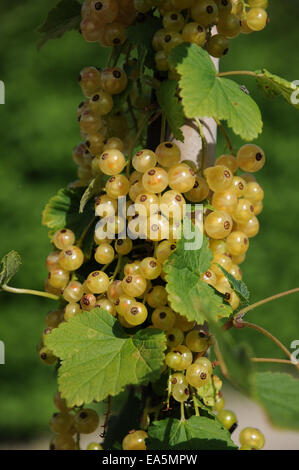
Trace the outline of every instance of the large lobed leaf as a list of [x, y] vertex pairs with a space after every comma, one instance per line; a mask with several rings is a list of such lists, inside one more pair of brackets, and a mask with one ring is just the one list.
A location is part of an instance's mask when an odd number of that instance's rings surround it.
[[267, 372], [263, 373], [257, 373], [254, 377], [255, 395], [257, 400], [264, 408], [268, 416], [273, 424], [280, 427], [299, 430], [299, 380], [288, 374], [282, 373], [276, 373]]
[[60, 0], [58, 4], [54, 8], [50, 10], [47, 17], [45, 21], [37, 30], [42, 36], [38, 43], [38, 48], [42, 47], [47, 41], [51, 39], [55, 39], [61, 37], [65, 32], [70, 31], [75, 29], [79, 29], [81, 18], [81, 4], [76, 0]]
[[164, 270], [166, 274], [167, 285], [166, 287], [170, 304], [175, 311], [185, 316], [191, 321], [195, 321], [199, 324], [203, 324], [207, 318], [202, 308], [203, 304], [207, 310], [208, 309], [210, 317], [216, 321], [220, 318], [227, 317], [233, 312], [229, 305], [224, 303], [221, 295], [216, 294], [215, 290], [204, 282], [200, 280], [200, 275], [206, 271], [210, 267], [212, 259], [212, 254], [209, 248], [207, 239], [204, 235], [202, 247], [197, 250], [186, 250], [185, 245], [188, 241], [183, 237], [178, 241], [176, 250], [172, 254], [164, 265]]
[[176, 419], [169, 418], [159, 421], [153, 422], [148, 431], [147, 448], [149, 450], [235, 450], [236, 446], [231, 439], [230, 434], [216, 419], [211, 419], [203, 417], [192, 416], [190, 419], [183, 421]]
[[46, 341], [46, 345], [63, 361], [59, 371], [59, 388], [63, 396], [71, 406], [103, 400], [110, 395], [114, 396], [121, 392], [127, 384], [140, 384], [156, 380], [160, 375], [164, 357], [163, 351], [166, 347], [166, 341], [165, 334], [159, 330], [151, 329], [140, 330], [132, 336], [128, 335], [117, 320], [104, 310], [96, 309], [90, 312], [85, 312], [62, 324], [50, 334]]
[[260, 110], [255, 102], [248, 94], [244, 93], [238, 84], [234, 81], [216, 76], [216, 70], [207, 52], [195, 44], [187, 44], [185, 43], [176, 47], [170, 52], [169, 61], [176, 69], [181, 76], [179, 83], [181, 90], [182, 104], [187, 118], [194, 118], [199, 116], [216, 118], [219, 120], [226, 120], [228, 124], [236, 134], [241, 136], [245, 140], [252, 140], [258, 137], [262, 130], [262, 122]]

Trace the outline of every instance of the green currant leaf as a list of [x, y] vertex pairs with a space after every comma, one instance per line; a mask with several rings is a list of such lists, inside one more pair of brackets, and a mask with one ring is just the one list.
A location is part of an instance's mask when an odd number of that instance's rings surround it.
[[160, 106], [162, 110], [165, 114], [169, 125], [175, 139], [179, 140], [184, 142], [184, 137], [181, 128], [185, 123], [184, 113], [183, 110], [182, 105], [176, 95], [177, 91], [177, 82], [173, 80], [169, 80], [162, 82], [157, 92], [157, 98]]
[[259, 108], [253, 99], [240, 88], [239, 84], [229, 79], [217, 77], [215, 68], [207, 52], [195, 44], [183, 44], [174, 48], [169, 55], [169, 61], [176, 69], [181, 76], [179, 83], [181, 91], [182, 103], [185, 114], [187, 118], [194, 118], [200, 116], [213, 117], [219, 120], [226, 120], [229, 127], [231, 127], [235, 134], [239, 135], [245, 140], [249, 141], [258, 137], [262, 130], [263, 125]]
[[103, 309], [95, 309], [90, 312], [85, 312], [62, 324], [51, 332], [46, 341], [47, 346], [63, 361], [59, 371], [59, 389], [70, 406], [104, 400], [109, 395], [114, 396], [120, 393], [126, 385], [143, 384], [158, 378], [161, 372], [166, 344], [165, 334], [159, 330], [151, 329], [143, 329], [132, 335], [127, 334], [118, 321]]
[[254, 375], [255, 395], [256, 399], [264, 408], [269, 418], [275, 426], [286, 428], [299, 430], [299, 380], [288, 374], [282, 373], [276, 373], [267, 372], [263, 373], [258, 373]]
[[109, 177], [107, 176], [102, 173], [98, 175], [97, 176], [97, 177], [92, 180], [89, 185], [84, 192], [81, 198], [80, 202], [79, 213], [83, 213], [87, 203], [95, 196], [99, 194], [103, 189], [105, 185], [105, 184]]
[[0, 276], [0, 289], [1, 291], [1, 286], [6, 285], [8, 284], [11, 279], [18, 271], [22, 263], [20, 255], [15, 250], [11, 251], [2, 258], [0, 268], [1, 269]]
[[50, 229], [49, 233], [50, 239], [56, 231], [65, 228], [69, 228], [75, 233], [76, 239], [76, 243], [81, 242], [81, 247], [88, 259], [90, 256], [93, 244], [94, 229], [96, 221], [94, 211], [94, 204], [92, 200], [86, 203], [84, 212], [80, 214], [79, 212], [81, 200], [84, 192], [84, 188], [65, 188], [58, 191], [58, 193], [50, 199], [45, 208], [42, 215], [42, 224], [46, 226]]
[[38, 49], [40, 49], [47, 41], [51, 39], [55, 39], [60, 37], [66, 32], [75, 29], [79, 30], [80, 23], [81, 19], [81, 6], [79, 2], [75, 0], [60, 0], [58, 4], [54, 8], [50, 10], [47, 17], [45, 21], [42, 25], [38, 27], [37, 32], [41, 33], [42, 36], [38, 43]]
[[242, 280], [238, 280], [227, 271], [220, 265], [218, 263], [218, 266], [222, 271], [225, 276], [228, 280], [232, 289], [233, 289], [240, 299], [243, 304], [249, 304], [250, 297], [250, 293], [246, 285]]
[[271, 73], [265, 69], [262, 70], [256, 72], [257, 76], [257, 84], [267, 97], [272, 98], [276, 96], [282, 96], [290, 104], [299, 110], [299, 86], [294, 83], [290, 82], [285, 79]]
[[190, 419], [183, 421], [177, 419], [169, 418], [153, 422], [148, 431], [148, 439], [146, 440], [147, 450], [233, 450], [238, 449], [231, 439], [230, 434], [216, 419], [210, 419], [205, 417], [193, 416]]
[[160, 19], [154, 17], [150, 18], [143, 22], [138, 22], [133, 25], [128, 27], [126, 31], [128, 40], [134, 45], [137, 46], [144, 45], [148, 50], [152, 48], [152, 39], [156, 31], [162, 28], [162, 23]]
[[[175, 311], [185, 316], [191, 321], [195, 320], [198, 324], [202, 324], [207, 319], [202, 307], [204, 305], [205, 309], [209, 311], [210, 316], [216, 321], [220, 318], [228, 317], [232, 313], [232, 309], [228, 304], [224, 304], [222, 296], [217, 294], [215, 290], [207, 284], [200, 280], [200, 275], [206, 271], [210, 267], [212, 259], [212, 253], [209, 248], [207, 238], [203, 235], [203, 243], [201, 248], [196, 250], [190, 250], [186, 249], [187, 240], [184, 236], [178, 241], [176, 249], [171, 255], [164, 265], [164, 269], [167, 283], [166, 287], [170, 304]], [[196, 237], [200, 236], [199, 230], [196, 227]]]

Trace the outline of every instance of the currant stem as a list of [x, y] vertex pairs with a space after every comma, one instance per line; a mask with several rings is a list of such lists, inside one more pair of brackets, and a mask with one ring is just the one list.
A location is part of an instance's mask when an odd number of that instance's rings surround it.
[[284, 364], [295, 365], [291, 362], [293, 361], [283, 359], [269, 358], [251, 358], [252, 363], [253, 362], [260, 363], [275, 363]]
[[133, 151], [141, 136], [144, 129], [144, 127], [150, 114], [148, 113], [149, 112], [145, 113], [140, 123], [140, 126], [135, 138], [131, 145], [129, 150], [128, 153], [129, 157], [128, 159], [126, 171], [127, 177], [129, 177], [130, 173], [131, 162], [133, 155], [132, 156]]
[[114, 272], [111, 278], [111, 282], [113, 282], [115, 279], [120, 270], [122, 260], [123, 256], [121, 254], [118, 258], [117, 264], [115, 268]]
[[181, 407], [180, 405], [181, 413], [181, 422], [184, 422], [185, 420], [185, 413], [184, 406], [184, 402], [181, 402]]
[[54, 300], [59, 300], [60, 298], [59, 296], [46, 292], [28, 289], [23, 289], [11, 287], [4, 284], [3, 286], [2, 284], [2, 289], [5, 291], [16, 294], [26, 294], [33, 295], [37, 296], [44, 297]]
[[[288, 349], [273, 335], [268, 331], [260, 326], [249, 322], [243, 322], [242, 320], [241, 325], [244, 327], [246, 327], [254, 329], [258, 331], [266, 336], [274, 342], [290, 359], [291, 360], [292, 359], [292, 355]], [[299, 371], [299, 363], [298, 365], [294, 364], [297, 368]]]
[[198, 403], [195, 392], [193, 387], [191, 388], [192, 392], [192, 396], [194, 407], [195, 412], [195, 416], [200, 416]]
[[226, 130], [220, 121], [216, 118], [214, 118], [214, 119], [221, 131], [225, 139], [227, 146], [232, 154], [234, 154], [234, 149], [232, 143]]
[[299, 288], [294, 288], [296, 289], [289, 290], [275, 295], [262, 300], [255, 303], [239, 311], [237, 317], [239, 318], [243, 317], [246, 313], [254, 309], [255, 308], [260, 306], [273, 300], [295, 293], [299, 292]]
[[212, 337], [212, 341], [214, 349], [215, 354], [218, 360], [218, 364], [216, 365], [219, 365], [222, 373], [225, 377], [228, 377], [228, 370], [224, 361], [216, 339], [215, 337]]
[[204, 134], [202, 125], [199, 119], [197, 118], [195, 118], [198, 128], [202, 143], [202, 147], [201, 166], [201, 171], [203, 171], [205, 167], [205, 163], [206, 145], [206, 139]]
[[160, 143], [164, 142], [166, 133], [166, 117], [165, 113], [162, 113], [161, 126]]
[[252, 76], [256, 78], [257, 77], [263, 77], [263, 74], [258, 74], [254, 72], [250, 71], [245, 71], [239, 70], [241, 71], [232, 71], [217, 73], [216, 75], [217, 77], [221, 77], [235, 75], [243, 75]]

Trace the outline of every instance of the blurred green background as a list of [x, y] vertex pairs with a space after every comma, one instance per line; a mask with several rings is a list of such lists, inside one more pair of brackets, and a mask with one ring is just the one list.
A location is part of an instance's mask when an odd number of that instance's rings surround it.
[[[19, 251], [23, 260], [23, 266], [13, 282], [15, 286], [42, 289], [46, 273], [44, 262], [50, 247], [46, 229], [41, 226], [41, 212], [47, 201], [57, 190], [76, 178], [76, 171], [71, 156], [72, 149], [80, 140], [76, 117], [76, 108], [82, 97], [77, 81], [78, 72], [86, 65], [104, 65], [106, 54], [96, 45], [85, 43], [77, 32], [67, 33], [63, 39], [48, 42], [38, 54], [36, 47], [37, 35], [34, 31], [44, 19], [47, 12], [57, 1], [11, 0], [7, 6], [1, 5], [0, 78], [6, 84], [6, 104], [0, 107], [1, 124], [0, 135], [0, 209], [1, 215], [0, 256], [12, 249]], [[267, 153], [267, 164], [258, 177], [266, 192], [264, 213], [260, 216], [261, 234], [252, 241], [247, 259], [242, 268], [254, 301], [297, 286], [299, 254], [298, 238], [299, 114], [280, 98], [273, 101], [267, 101], [256, 88], [253, 80], [241, 79], [240, 83], [245, 84], [261, 107], [264, 120], [264, 131], [258, 142]], [[6, 365], [0, 365], [0, 441], [24, 439], [48, 433], [47, 423], [53, 410], [52, 397], [55, 390], [54, 369], [45, 367], [38, 359], [35, 348], [45, 327], [44, 318], [48, 310], [56, 306], [53, 302], [28, 296], [16, 296], [0, 293], [0, 338], [6, 345]], [[221, 70], [242, 69], [254, 70], [264, 67], [291, 80], [299, 79], [296, 45], [299, 38], [296, 13], [298, 7], [296, 0], [288, 0], [287, 4], [270, 0], [270, 23], [264, 32], [242, 37], [232, 42], [230, 53], [222, 62]], [[273, 332], [289, 347], [292, 340], [299, 339], [298, 296], [292, 296], [267, 305], [248, 315], [248, 319], [259, 323]], [[257, 356], [280, 357], [280, 352], [257, 332], [235, 332], [236, 336], [246, 336]], [[223, 143], [220, 137], [218, 150], [222, 153]], [[238, 138], [233, 141], [238, 146]]]

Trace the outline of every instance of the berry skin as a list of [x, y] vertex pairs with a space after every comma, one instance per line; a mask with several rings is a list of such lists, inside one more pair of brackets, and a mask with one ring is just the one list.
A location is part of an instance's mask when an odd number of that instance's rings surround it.
[[142, 183], [144, 188], [146, 192], [153, 193], [159, 193], [165, 190], [168, 185], [168, 174], [163, 168], [157, 167], [147, 170], [144, 174], [142, 178]]
[[68, 271], [75, 271], [80, 268], [84, 261], [84, 255], [82, 251], [79, 247], [75, 246], [72, 246], [68, 248], [68, 249], [61, 252], [59, 259], [60, 266], [64, 269]]
[[149, 290], [146, 296], [146, 301], [149, 306], [155, 309], [155, 308], [164, 306], [167, 302], [167, 293], [165, 287], [157, 285], [158, 286], [155, 286]]
[[94, 67], [87, 67], [83, 69], [82, 69], [79, 76], [79, 81], [81, 88], [83, 92], [86, 97], [90, 97], [99, 89], [101, 81], [101, 73]]
[[51, 419], [50, 423], [50, 427], [53, 432], [59, 434], [65, 434], [69, 431], [73, 424], [73, 419], [72, 415], [69, 414], [64, 412], [65, 413], [54, 413]]
[[172, 387], [172, 395], [175, 400], [182, 403], [183, 402], [184, 402], [189, 399], [190, 394], [189, 387], [184, 384], [177, 384]]
[[107, 291], [109, 284], [109, 278], [105, 272], [101, 271], [95, 271], [91, 273], [90, 273], [86, 280], [86, 286], [88, 287], [89, 291], [93, 293], [94, 294], [101, 294]]
[[160, 242], [156, 248], [155, 253], [156, 258], [157, 258], [160, 263], [164, 263], [169, 257], [171, 254], [176, 248], [176, 244], [173, 242], [169, 240], [165, 240], [161, 242]]
[[237, 195], [233, 189], [229, 188], [228, 190], [224, 191], [215, 192], [213, 195], [212, 200], [212, 205], [216, 210], [223, 211], [231, 215], [232, 216], [237, 207], [238, 203]]
[[265, 443], [265, 439], [264, 436], [261, 431], [255, 428], [248, 427], [243, 429], [240, 433], [239, 438], [240, 442], [243, 447], [245, 446], [255, 450], [260, 450], [264, 447]]
[[240, 231], [244, 233], [249, 238], [255, 237], [258, 234], [259, 230], [259, 222], [256, 216], [253, 216], [248, 222], [244, 223], [238, 223], [237, 226], [238, 231]]
[[169, 54], [170, 50], [182, 43], [183, 41], [182, 35], [180, 33], [176, 32], [165, 31], [162, 37], [161, 43], [162, 47], [166, 54]]
[[171, 142], [163, 142], [156, 148], [155, 155], [156, 153], [158, 163], [163, 167], [171, 167], [179, 163], [181, 156], [181, 152], [178, 146], [175, 144]]
[[64, 313], [64, 320], [67, 321], [71, 318], [78, 314], [82, 312], [82, 311], [79, 304], [74, 302], [70, 302], [65, 306]]
[[103, 43], [109, 47], [118, 46], [116, 45], [121, 45], [125, 42], [126, 38], [126, 29], [125, 25], [119, 22], [112, 22], [114, 23], [107, 24], [105, 28], [104, 34]]
[[139, 302], [133, 302], [131, 306], [126, 310], [124, 314], [124, 318], [128, 324], [132, 326], [136, 326], [140, 325], [145, 322], [146, 318], [147, 320], [148, 313], [147, 309], [143, 303]]
[[103, 446], [102, 448], [101, 444], [94, 442], [93, 442], [89, 444], [88, 445], [86, 450], [103, 450]]
[[170, 378], [171, 386], [173, 386], [177, 384], [183, 384], [186, 386], [188, 386], [188, 383], [184, 374], [179, 372], [172, 374]]
[[237, 157], [238, 164], [241, 170], [245, 171], [250, 173], [258, 171], [264, 166], [265, 162], [265, 155], [262, 149], [256, 145], [252, 144], [246, 144], [242, 146], [238, 152]]
[[119, 94], [127, 88], [128, 79], [125, 71], [120, 68], [109, 68], [102, 71], [101, 76], [101, 85], [104, 90], [111, 95]]
[[182, 14], [175, 11], [171, 11], [166, 13], [163, 17], [163, 26], [166, 31], [170, 31], [179, 32], [182, 30], [185, 22], [184, 17]]
[[190, 350], [194, 352], [203, 353], [208, 349], [209, 345], [209, 339], [207, 335], [199, 330], [192, 330], [187, 334], [186, 339], [185, 341], [187, 346]]
[[108, 197], [112, 198], [113, 199], [117, 199], [118, 197], [125, 196], [128, 194], [130, 188], [130, 184], [128, 180], [124, 175], [120, 174], [119, 175], [113, 176], [107, 181], [105, 188]]
[[47, 257], [46, 263], [46, 267], [49, 272], [54, 268], [58, 268], [59, 266], [59, 258], [60, 252], [58, 251], [51, 251]]
[[96, 305], [96, 297], [91, 293], [86, 293], [82, 298], [80, 302], [80, 303], [82, 310], [89, 311], [91, 311]]
[[171, 351], [177, 354], [180, 354], [181, 358], [181, 361], [179, 367], [175, 370], [184, 370], [191, 365], [193, 358], [192, 351], [191, 353], [190, 349], [185, 346], [181, 344], [177, 346]]
[[142, 216], [145, 217], [151, 214], [151, 212], [154, 208], [154, 205], [156, 205], [158, 210], [159, 201], [159, 197], [154, 194], [141, 192], [136, 198], [134, 201], [135, 204], [134, 204], [136, 212]]
[[71, 230], [67, 229], [61, 229], [54, 234], [53, 238], [53, 242], [56, 247], [60, 250], [64, 250], [73, 245], [74, 245], [75, 241], [75, 236], [73, 232]]
[[[106, 195], [102, 195], [97, 198], [95, 205], [95, 209], [96, 213], [99, 217], [107, 217], [114, 216], [117, 210], [117, 201], [114, 199]], [[101, 243], [105, 242], [102, 239]]]
[[264, 29], [267, 23], [268, 18], [267, 13], [263, 8], [253, 8], [248, 11], [248, 12], [246, 16], [246, 21], [249, 28], [254, 31], [260, 31]]
[[49, 285], [50, 284], [53, 288], [60, 289], [64, 289], [68, 283], [69, 279], [69, 273], [67, 270], [63, 269], [60, 267], [52, 269], [49, 273], [48, 278]]
[[194, 186], [196, 179], [194, 170], [187, 165], [183, 164], [178, 164], [173, 166], [169, 169], [168, 174], [169, 184], [170, 188], [180, 193], [184, 193], [192, 190]]
[[168, 57], [167, 53], [163, 50], [158, 50], [155, 55], [155, 59], [156, 69], [159, 71], [163, 71], [165, 72], [169, 70], [169, 66]]
[[168, 367], [174, 370], [182, 370], [180, 369], [182, 361], [182, 357], [180, 353], [174, 351], [170, 351], [172, 352], [167, 353], [165, 358], [165, 362]]
[[54, 396], [53, 401], [55, 406], [60, 412], [65, 413], [69, 410], [68, 406], [67, 405], [66, 400], [62, 398], [60, 393], [58, 390]]
[[223, 36], [219, 34], [216, 34], [209, 39], [206, 45], [207, 50], [210, 55], [216, 58], [220, 58], [227, 54], [229, 50], [229, 40]]
[[232, 184], [233, 176], [230, 170], [226, 166], [222, 165], [215, 165], [217, 166], [207, 168], [204, 170], [204, 174], [207, 180], [209, 186], [212, 191], [224, 191], [230, 188], [231, 184]]
[[240, 21], [238, 17], [236, 15], [232, 14], [228, 14], [223, 16], [219, 19], [217, 26], [218, 33], [228, 38], [234, 38], [239, 35], [240, 31]]
[[238, 165], [236, 157], [232, 155], [228, 154], [224, 154], [222, 155], [216, 159], [215, 165], [222, 165], [228, 168], [233, 173], [235, 173], [237, 171], [238, 167]]
[[81, 298], [83, 294], [83, 286], [80, 282], [76, 281], [71, 281], [66, 287], [64, 290], [63, 294], [63, 298], [68, 302], [78, 302]]
[[234, 256], [238, 256], [246, 253], [249, 247], [249, 242], [248, 238], [243, 232], [237, 231], [233, 231], [227, 238], [226, 242], [227, 248], [228, 253]]
[[123, 450], [146, 450], [145, 438], [146, 439], [147, 438], [147, 434], [145, 431], [141, 430], [137, 430], [126, 435], [122, 442], [122, 446]]
[[219, 11], [216, 3], [212, 0], [202, 0], [201, 2], [197, 2], [191, 9], [191, 17], [200, 24], [205, 27], [211, 26], [216, 23], [218, 16]]
[[126, 255], [130, 253], [133, 247], [133, 244], [131, 239], [129, 238], [125, 239], [120, 239], [115, 242], [115, 250], [118, 254], [122, 255]]
[[126, 276], [125, 277], [122, 282], [122, 288], [125, 294], [132, 297], [142, 297], [146, 289], [147, 285], [146, 279], [141, 275], [137, 274]]
[[194, 363], [197, 364], [201, 365], [206, 368], [209, 373], [212, 374], [213, 370], [213, 367], [211, 362], [208, 358], [204, 357], [197, 357], [199, 358], [195, 359]]
[[209, 381], [211, 376], [209, 372], [209, 369], [205, 367], [201, 364], [192, 364], [187, 368], [186, 375], [186, 379], [189, 384], [194, 387], [198, 388], [204, 385]]
[[223, 409], [222, 410], [218, 412], [218, 418], [224, 427], [230, 431], [231, 433], [236, 429], [237, 425], [237, 418], [234, 412], [229, 410]]
[[131, 297], [123, 294], [123, 295], [120, 296], [115, 303], [116, 307], [116, 310], [119, 316], [124, 317], [124, 315], [136, 301], [134, 297]]
[[156, 154], [152, 151], [147, 149], [143, 149], [143, 150], [138, 151], [134, 156], [132, 160], [132, 164], [135, 170], [141, 173], [144, 173], [149, 170], [155, 166], [157, 162], [157, 158]]
[[116, 18], [118, 14], [119, 10], [119, 8], [117, 0], [92, 0], [89, 2], [92, 15], [96, 16], [98, 20], [102, 23], [109, 23], [113, 22]]
[[48, 348], [44, 347], [40, 348], [42, 349], [39, 349], [38, 353], [41, 360], [45, 365], [52, 365], [56, 363], [57, 359], [57, 357], [53, 355], [53, 354]]
[[99, 422], [99, 418], [97, 414], [94, 410], [85, 408], [87, 409], [82, 409], [77, 412], [74, 417], [75, 426], [78, 433], [87, 434], [89, 434], [93, 432], [97, 429]]
[[224, 409], [225, 405], [225, 401], [223, 397], [221, 396], [217, 396], [215, 403], [213, 407], [213, 411], [218, 412], [219, 412]]
[[210, 190], [209, 186], [204, 178], [200, 176], [196, 176], [196, 179], [193, 188], [189, 191], [185, 193], [185, 196], [189, 201], [194, 202], [200, 202], [204, 200], [208, 197]]
[[185, 317], [178, 314], [176, 314], [176, 318], [175, 327], [179, 329], [184, 332], [190, 331], [190, 330], [194, 328], [195, 324], [195, 322], [194, 321], [190, 321]]
[[268, 0], [248, 0], [248, 3], [251, 8], [257, 7], [258, 8], [267, 9], [268, 5]]
[[254, 208], [253, 203], [246, 199], [239, 199], [239, 200], [235, 209], [232, 214], [233, 220], [237, 222], [238, 223], [245, 223], [249, 221], [254, 215]]
[[96, 261], [100, 264], [104, 265], [110, 263], [114, 260], [115, 254], [113, 247], [109, 244], [107, 243], [103, 243], [97, 247], [95, 253], [94, 257]]
[[248, 182], [247, 185], [245, 194], [247, 199], [254, 204], [258, 203], [264, 199], [264, 192], [261, 186], [256, 182]]
[[140, 266], [140, 270], [145, 279], [151, 280], [155, 279], [159, 277], [162, 269], [161, 263], [155, 258], [151, 257], [147, 257], [142, 260]]
[[206, 30], [203, 26], [198, 23], [194, 22], [192, 22], [185, 25], [182, 32], [182, 35], [184, 42], [187, 42], [196, 44], [201, 47], [205, 45], [206, 39]]
[[237, 197], [245, 196], [246, 194], [247, 186], [247, 182], [241, 177], [239, 176], [235, 176], [233, 177], [232, 186], [229, 188], [234, 191]]
[[60, 434], [56, 436], [51, 440], [51, 441], [49, 449], [52, 450], [76, 450], [76, 443], [74, 439], [71, 435], [67, 434]]
[[163, 214], [170, 218], [175, 218], [175, 220], [179, 220], [184, 217], [185, 207], [185, 199], [181, 194], [174, 190], [170, 190], [165, 192], [160, 199], [160, 204], [161, 210]]
[[226, 237], [232, 232], [233, 222], [229, 214], [225, 212], [219, 211], [214, 211], [208, 215], [205, 219], [204, 226], [206, 232], [208, 236], [214, 239], [222, 239]]
[[165, 306], [156, 308], [152, 314], [152, 318], [151, 318], [153, 326], [156, 328], [166, 331], [170, 330], [174, 327], [176, 320], [176, 318], [175, 314], [171, 308]]
[[166, 331], [167, 345], [170, 348], [174, 348], [182, 344], [184, 340], [184, 335], [182, 331], [177, 328], [171, 328], [173, 329], [169, 330]]
[[109, 114], [113, 108], [113, 100], [112, 96], [108, 93], [102, 90], [98, 90], [97, 92], [92, 95], [89, 101], [89, 106], [92, 111], [102, 116]]
[[63, 310], [52, 310], [46, 315], [45, 322], [47, 326], [47, 327], [56, 328], [63, 320]]
[[114, 304], [108, 299], [106, 297], [102, 297], [96, 301], [96, 303], [95, 307], [97, 307], [105, 310], [113, 316], [116, 316], [116, 308]]
[[113, 176], [117, 175], [122, 172], [126, 164], [126, 161], [123, 153], [116, 149], [110, 149], [112, 150], [107, 150], [103, 152], [99, 160], [99, 166], [101, 171], [106, 175]]

